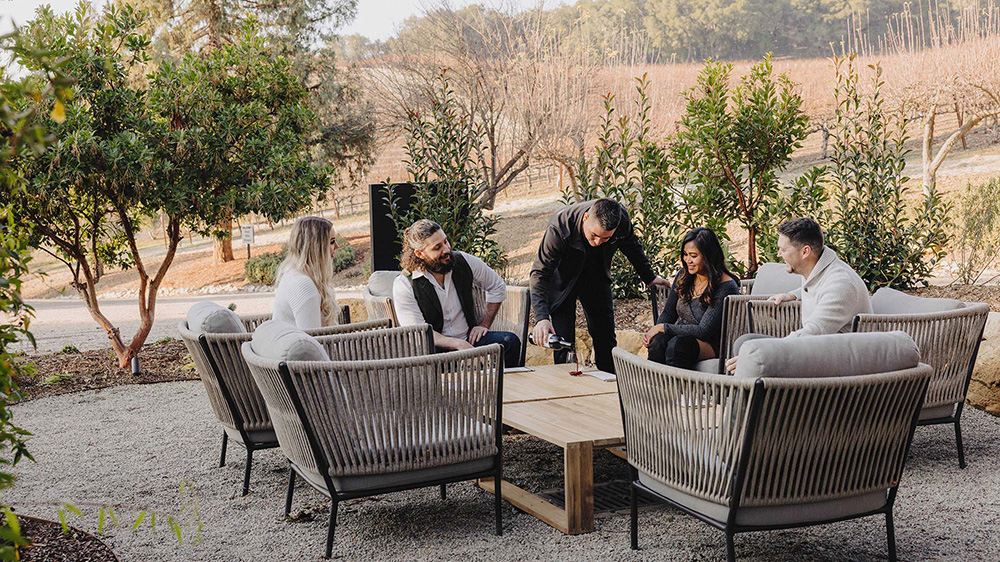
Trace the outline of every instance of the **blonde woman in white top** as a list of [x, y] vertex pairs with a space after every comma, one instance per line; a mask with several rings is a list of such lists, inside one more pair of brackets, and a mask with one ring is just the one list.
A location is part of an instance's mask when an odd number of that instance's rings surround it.
[[335, 240], [336, 233], [330, 221], [317, 216], [306, 216], [297, 220], [293, 226], [288, 244], [288, 254], [276, 272], [276, 289], [273, 315], [274, 319], [290, 323], [303, 330], [312, 329], [338, 324], [339, 307], [332, 285], [334, 270], [332, 257], [338, 246]]

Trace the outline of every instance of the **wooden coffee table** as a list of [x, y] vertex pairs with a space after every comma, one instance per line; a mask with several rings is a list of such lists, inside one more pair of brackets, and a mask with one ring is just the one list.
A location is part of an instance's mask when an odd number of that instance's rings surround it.
[[[616, 384], [587, 376], [574, 377], [569, 375], [570, 365], [536, 366], [534, 372], [505, 374], [503, 420], [505, 424], [559, 446], [564, 450], [565, 510], [507, 481], [501, 483], [501, 495], [510, 503], [567, 534], [587, 533], [594, 530], [593, 465], [594, 448], [621, 446], [625, 443]], [[485, 489], [495, 493], [494, 479], [481, 479], [479, 485]]]

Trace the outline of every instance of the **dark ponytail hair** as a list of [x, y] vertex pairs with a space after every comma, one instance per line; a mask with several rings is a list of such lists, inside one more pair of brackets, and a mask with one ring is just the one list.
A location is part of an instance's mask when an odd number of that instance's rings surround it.
[[689, 301], [693, 298], [693, 294], [696, 276], [689, 271], [683, 259], [684, 247], [690, 242], [694, 242], [701, 256], [704, 267], [708, 269], [708, 284], [700, 299], [705, 307], [712, 307], [712, 296], [720, 283], [724, 274], [734, 279], [737, 277], [728, 270], [725, 261], [725, 257], [720, 243], [715, 233], [711, 229], [700, 227], [692, 230], [685, 236], [681, 244], [681, 269], [675, 281], [677, 293], [683, 299]]

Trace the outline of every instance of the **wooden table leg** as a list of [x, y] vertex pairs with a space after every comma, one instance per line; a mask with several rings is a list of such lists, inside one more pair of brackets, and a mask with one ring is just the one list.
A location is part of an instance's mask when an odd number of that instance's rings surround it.
[[593, 445], [589, 442], [581, 443], [568, 443], [565, 449], [564, 465], [565, 479], [565, 507], [567, 519], [567, 533], [574, 534], [592, 532], [594, 527], [593, 468]]

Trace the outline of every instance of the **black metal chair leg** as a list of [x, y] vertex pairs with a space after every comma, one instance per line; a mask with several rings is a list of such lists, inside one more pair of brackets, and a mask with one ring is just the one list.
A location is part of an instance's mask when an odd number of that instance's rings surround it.
[[325, 558], [330, 558], [332, 552], [332, 548], [337, 516], [338, 507], [338, 503], [336, 500], [332, 500], [329, 521], [328, 532], [325, 553]]
[[887, 531], [888, 557], [890, 562], [895, 562], [897, 559], [894, 528], [893, 517], [892, 510], [886, 512], [886, 527]]
[[634, 483], [630, 487], [630, 527], [631, 549], [634, 550], [638, 550], [638, 511], [637, 492]]
[[284, 517], [289, 518], [292, 501], [294, 488], [295, 478], [295, 471], [289, 465], [289, 473], [290, 473], [287, 490], [286, 497], [284, 513]]
[[225, 466], [226, 453], [227, 449], [228, 438], [228, 434], [223, 429], [223, 436], [220, 462], [219, 466], [220, 468]]
[[440, 488], [440, 494], [441, 500], [446, 500], [446, 485], [441, 483]]
[[966, 465], [964, 453], [964, 449], [961, 432], [960, 419], [956, 419], [954, 424], [955, 426], [956, 441], [958, 453], [960, 469], [964, 469]]
[[736, 560], [734, 540], [734, 534], [730, 531], [726, 531], [727, 562], [735, 562]]
[[253, 449], [249, 447], [247, 449], [247, 455], [245, 471], [242, 496], [248, 495], [249, 489], [249, 484], [251, 472], [252, 464], [252, 457]]
[[501, 490], [502, 482], [502, 477], [499, 471], [494, 478], [494, 500], [495, 522], [495, 536], [502, 536], [503, 532], [502, 525], [502, 494]]

